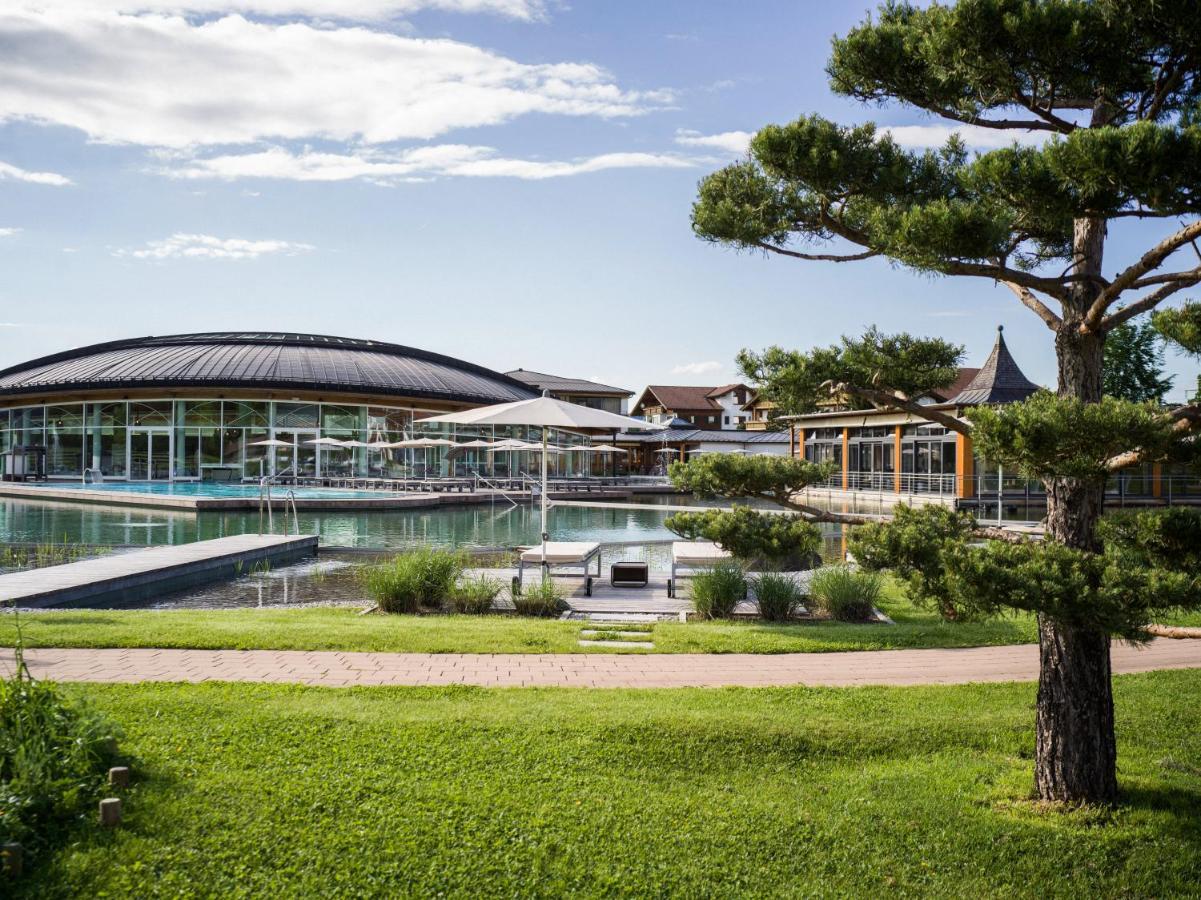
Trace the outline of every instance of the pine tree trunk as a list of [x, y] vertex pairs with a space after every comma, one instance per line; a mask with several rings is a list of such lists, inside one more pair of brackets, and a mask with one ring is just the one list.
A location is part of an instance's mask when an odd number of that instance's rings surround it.
[[[1040, 675], [1037, 702], [1035, 785], [1038, 797], [1046, 801], [1108, 803], [1117, 799], [1116, 754], [1110, 661], [1110, 639], [1104, 631], [1068, 624], [1043, 616], [1039, 617]], [[1072, 299], [1064, 304], [1063, 324], [1056, 335], [1060, 395], [1097, 403], [1101, 399], [1103, 335], [1080, 332], [1080, 323], [1097, 290], [1090, 282], [1078, 282]], [[1080, 550], [1096, 551], [1095, 526], [1101, 514], [1104, 485], [1065, 477], [1047, 480], [1047, 538]], [[1102, 220], [1084, 219], [1076, 222], [1073, 245], [1077, 274], [1100, 274], [1106, 225]]]

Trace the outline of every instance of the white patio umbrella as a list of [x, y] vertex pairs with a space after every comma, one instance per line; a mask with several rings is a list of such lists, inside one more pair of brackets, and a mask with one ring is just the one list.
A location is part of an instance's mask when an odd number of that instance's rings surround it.
[[306, 444], [314, 445], [347, 447], [348, 446], [357, 446], [361, 442], [346, 442], [329, 437], [321, 437], [314, 439], [305, 441]]
[[615, 414], [555, 399], [544, 393], [542, 397], [437, 416], [416, 421], [426, 423], [445, 423], [467, 425], [535, 426], [542, 429], [541, 452], [541, 562], [545, 573], [547, 533], [548, 443], [547, 429], [552, 428], [581, 431], [615, 431], [633, 428], [662, 430], [664, 426], [654, 425], [643, 420]]
[[247, 443], [250, 446], [287, 447], [293, 446], [292, 442], [284, 441], [273, 438], [266, 439]]

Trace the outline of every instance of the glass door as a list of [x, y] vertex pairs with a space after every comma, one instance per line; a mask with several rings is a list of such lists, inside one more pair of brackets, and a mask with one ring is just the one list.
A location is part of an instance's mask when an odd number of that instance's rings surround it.
[[131, 429], [129, 433], [128, 465], [129, 479], [147, 481], [166, 481], [171, 479], [172, 437], [169, 429]]
[[289, 475], [299, 477], [315, 477], [319, 474], [317, 460], [319, 446], [308, 442], [318, 438], [318, 429], [310, 430], [276, 430], [272, 436], [277, 440], [285, 442], [286, 446], [275, 447], [275, 472], [277, 476]]

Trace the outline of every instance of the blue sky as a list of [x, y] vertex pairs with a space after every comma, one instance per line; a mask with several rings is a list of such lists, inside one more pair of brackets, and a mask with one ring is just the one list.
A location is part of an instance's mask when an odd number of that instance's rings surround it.
[[[858, 23], [868, 4], [797, 2], [554, 2], [550, 0], [7, 0], [0, 17], [0, 367], [68, 347], [142, 334], [253, 329], [316, 332], [382, 339], [443, 352], [501, 369], [519, 366], [642, 388], [646, 383], [718, 383], [734, 378], [733, 356], [742, 347], [822, 345], [868, 325], [940, 335], [967, 345], [969, 364], [980, 364], [1002, 323], [1015, 356], [1035, 381], [1054, 381], [1050, 332], [999, 285], [919, 276], [876, 261], [841, 266], [738, 255], [694, 239], [687, 218], [698, 178], [738, 156], [742, 132], [816, 111], [846, 122], [875, 120], [915, 147], [944, 137], [940, 125], [902, 108], [866, 108], [832, 96], [823, 73], [830, 37]], [[1156, 225], [1131, 224], [1114, 234], [1113, 265], [1155, 239]], [[1192, 386], [1196, 364], [1173, 358], [1170, 367]]]

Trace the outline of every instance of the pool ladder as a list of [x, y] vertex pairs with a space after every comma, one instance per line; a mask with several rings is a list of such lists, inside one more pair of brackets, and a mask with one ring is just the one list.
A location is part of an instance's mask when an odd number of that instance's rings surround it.
[[[264, 476], [260, 481], [259, 510], [259, 536], [263, 535], [263, 520], [265, 507], [267, 522], [267, 533], [274, 534], [271, 488], [273, 481], [272, 476]], [[284, 528], [285, 536], [289, 533], [287, 513], [290, 506], [294, 532], [298, 537], [300, 533], [298, 514], [294, 490], [289, 489], [284, 496], [285, 515], [284, 520]]]

